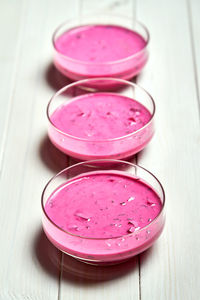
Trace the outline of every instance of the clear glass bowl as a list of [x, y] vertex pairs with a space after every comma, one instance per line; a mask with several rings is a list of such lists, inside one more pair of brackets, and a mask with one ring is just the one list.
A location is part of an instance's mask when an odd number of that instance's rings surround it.
[[[47, 107], [47, 116], [49, 121], [48, 134], [51, 141], [58, 149], [67, 154], [80, 160], [100, 159], [107, 158], [118, 159], [127, 158], [143, 149], [151, 139], [154, 133], [154, 124], [155, 104], [151, 95], [142, 88], [135, 84], [125, 80], [109, 78], [101, 78], [97, 79], [89, 79], [80, 81], [67, 85], [55, 94], [50, 101]], [[151, 119], [143, 127], [136, 131], [120, 137], [100, 140], [94, 140], [73, 136], [62, 131], [53, 124], [51, 117], [57, 108], [73, 99], [76, 96], [78, 96], [97, 93], [102, 91], [102, 86], [107, 83], [115, 87], [115, 94], [124, 96], [135, 100], [142, 104], [151, 114]], [[119, 88], [116, 90], [116, 85]], [[90, 87], [92, 83], [93, 88]]]
[[[79, 80], [88, 78], [101, 77], [112, 77], [124, 79], [128, 80], [137, 75], [142, 69], [145, 65], [148, 59], [148, 51], [147, 49], [149, 41], [149, 33], [146, 27], [139, 22], [138, 21], [134, 21], [130, 18], [118, 16], [110, 15], [103, 15], [99, 14], [94, 16], [82, 16], [81, 18], [72, 20], [65, 23], [58, 27], [54, 33], [52, 39], [54, 50], [54, 63], [56, 68], [64, 75], [73, 80]], [[132, 55], [125, 58], [119, 60], [102, 63], [87, 62], [79, 60], [74, 59], [63, 54], [59, 52], [56, 48], [56, 42], [57, 38], [61, 36], [65, 32], [75, 27], [82, 26], [84, 25], [112, 25], [121, 26], [133, 31], [137, 33], [142, 36], [146, 43], [143, 49]]]
[[[154, 175], [145, 169], [129, 162], [114, 160], [96, 160], [94, 161], [82, 162], [64, 169], [50, 180], [47, 184], [42, 194], [42, 218], [43, 228], [49, 240], [61, 251], [83, 262], [92, 264], [103, 265], [116, 264], [126, 260], [142, 252], [151, 246], [157, 239], [160, 235], [163, 229], [165, 221], [165, 194], [162, 185]], [[50, 219], [45, 211], [45, 204], [54, 191], [59, 187], [67, 182], [68, 180], [90, 172], [103, 171], [109, 171], [119, 172], [130, 177], [140, 179], [154, 190], [159, 197], [162, 203], [162, 208], [157, 217], [146, 226], [132, 233], [113, 238], [88, 238], [73, 234], [64, 230], [58, 226]]]

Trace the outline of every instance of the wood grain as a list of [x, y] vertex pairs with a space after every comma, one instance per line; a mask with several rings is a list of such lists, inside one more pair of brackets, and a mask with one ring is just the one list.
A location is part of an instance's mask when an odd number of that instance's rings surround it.
[[[0, 50], [0, 65], [1, 71], [0, 75], [1, 83], [1, 91], [0, 104], [2, 109], [0, 109], [0, 171], [3, 159], [4, 149], [6, 139], [6, 135], [8, 124], [9, 113], [11, 108], [11, 101], [13, 90], [13, 88], [17, 73], [17, 59], [19, 56], [19, 46], [21, 38], [21, 33], [20, 35], [22, 25], [23, 3], [22, 1], [18, 2], [13, 0], [12, 6], [8, 1], [3, 1], [2, 4], [1, 11], [4, 13], [1, 13], [0, 24], [1, 45]], [[14, 20], [13, 21], [12, 25], [10, 20]]]
[[198, 104], [196, 91], [190, 32], [189, 28], [187, 3], [183, 1], [138, 1], [137, 10], [137, 18], [144, 20], [151, 33], [150, 58], [148, 66], [138, 79], [138, 83], [148, 89], [155, 99], [157, 107], [156, 118], [156, 134], [152, 142], [145, 151], [138, 155], [140, 164], [152, 170], [160, 179], [166, 189], [166, 212], [167, 218], [166, 227], [161, 238], [149, 252], [148, 258], [142, 263], [147, 254], [141, 255], [141, 299], [196, 299], [199, 288], [198, 282], [199, 272], [196, 267], [200, 264], [199, 257], [195, 254], [200, 245], [199, 239], [195, 238], [199, 233], [200, 216], [198, 212], [200, 207], [198, 199], [200, 195], [197, 184], [200, 173], [199, 157], [200, 153], [200, 133], [198, 113]]
[[189, 0], [187, 1], [188, 9], [189, 26], [190, 30], [191, 46], [193, 61], [193, 65], [194, 73], [196, 88], [196, 92], [199, 103], [199, 108], [200, 106], [200, 58], [199, 54], [200, 48], [200, 21], [199, 16], [200, 6], [200, 2], [197, 0]]
[[[1, 61], [5, 63], [1, 77], [9, 75], [11, 79], [4, 83], [7, 91], [3, 88], [3, 93], [0, 98], [5, 104], [4, 110], [0, 110], [6, 115], [7, 119], [2, 126], [5, 137], [5, 143], [3, 143], [3, 158], [0, 182], [1, 196], [0, 224], [1, 228], [0, 241], [1, 239], [0, 278], [1, 284], [0, 299], [4, 300], [11, 299], [58, 299], [59, 271], [58, 267], [60, 256], [59, 252], [48, 242], [41, 231], [41, 214], [40, 197], [44, 185], [54, 172], [52, 164], [48, 164], [50, 160], [48, 149], [49, 145], [45, 138], [47, 125], [45, 111], [47, 103], [54, 90], [47, 81], [47, 74], [52, 55], [51, 38], [52, 32], [62, 19], [78, 14], [78, 0], [70, 4], [60, 0], [61, 8], [56, 18], [55, 12], [59, 4], [53, 1], [18, 1], [14, 2], [4, 1], [4, 7], [8, 16], [8, 10], [13, 12], [9, 14], [15, 21], [7, 24], [8, 28], [7, 34], [8, 48], [4, 47], [4, 53], [8, 63], [3, 56]], [[13, 40], [13, 45], [10, 44], [9, 37]], [[7, 105], [6, 101], [11, 102]]]

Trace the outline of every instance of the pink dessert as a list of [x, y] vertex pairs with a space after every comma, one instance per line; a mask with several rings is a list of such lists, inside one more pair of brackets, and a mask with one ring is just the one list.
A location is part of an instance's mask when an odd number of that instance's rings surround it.
[[94, 171], [77, 176], [58, 187], [49, 197], [45, 205], [45, 211], [48, 218], [57, 226], [53, 231], [53, 225], [46, 226], [44, 221], [44, 228], [47, 235], [56, 247], [72, 256], [95, 262], [96, 261], [116, 261], [126, 259], [150, 247], [155, 240], [161, 233], [164, 223], [156, 219], [162, 210], [163, 206], [161, 199], [151, 186], [144, 181], [120, 171]]
[[60, 106], [54, 111], [50, 117], [51, 124], [49, 130], [49, 137], [56, 147], [65, 153], [76, 158], [83, 160], [87, 160], [93, 158], [123, 158], [131, 156], [142, 149], [149, 141], [153, 134], [153, 127], [151, 122], [152, 116], [146, 107], [137, 101], [119, 94], [111, 93], [93, 93], [75, 97], [70, 101]]
[[86, 175], [68, 182], [56, 190], [51, 196], [46, 204], [45, 209], [48, 216], [54, 223], [66, 231], [85, 237], [94, 238], [109, 238], [118, 237], [138, 230], [144, 227], [154, 220], [161, 210], [162, 206], [159, 196], [148, 186], [139, 180], [115, 174], [95, 173], [97, 174]]
[[115, 77], [123, 79], [130, 79], [141, 71], [147, 60], [148, 56], [146, 48], [148, 42], [137, 32], [124, 27], [113, 25], [84, 25], [67, 30], [58, 36], [54, 36], [55, 58], [54, 57], [55, 66], [65, 75], [73, 80], [79, 80], [84, 78], [101, 77]]

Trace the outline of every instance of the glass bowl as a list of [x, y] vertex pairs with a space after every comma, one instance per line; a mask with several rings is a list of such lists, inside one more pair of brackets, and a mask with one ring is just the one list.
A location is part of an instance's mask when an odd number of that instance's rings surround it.
[[[79, 160], [102, 159], [107, 158], [118, 159], [127, 158], [143, 149], [151, 139], [154, 133], [154, 124], [155, 104], [153, 99], [149, 93], [139, 86], [133, 83], [119, 79], [107, 78], [100, 78], [98, 79], [89, 79], [80, 81], [67, 85], [55, 94], [50, 101], [47, 107], [47, 115], [49, 123], [48, 130], [48, 134], [51, 141], [57, 148], [66, 154], [71, 156]], [[73, 136], [63, 131], [55, 125], [51, 119], [54, 112], [59, 108], [69, 102], [74, 100], [77, 97], [94, 94], [101, 92], [101, 86], [103, 86], [105, 82], [112, 85], [118, 86], [117, 91], [115, 88], [115, 95], [120, 96], [127, 97], [133, 100], [133, 99], [144, 106], [149, 112], [151, 116], [150, 120], [142, 127], [136, 131], [127, 134], [119, 137], [106, 139], [81, 138], [76, 136]], [[94, 87], [97, 83], [98, 88], [90, 87], [91, 83]], [[105, 122], [103, 118], [101, 122]]]
[[[71, 20], [59, 26], [55, 31], [52, 39], [54, 50], [54, 62], [55, 66], [61, 73], [69, 78], [74, 81], [88, 78], [105, 77], [112, 77], [124, 79], [128, 80], [137, 75], [142, 69], [145, 65], [148, 59], [148, 53], [149, 33], [146, 27], [139, 22], [138, 21], [134, 21], [130, 18], [118, 16], [110, 15], [103, 15], [99, 14], [94, 16], [82, 16], [78, 19]], [[120, 26], [133, 31], [140, 35], [145, 41], [145, 45], [142, 49], [137, 52], [122, 59], [102, 62], [85, 61], [81, 60], [74, 59], [63, 54], [59, 51], [56, 45], [57, 39], [65, 32], [71, 29], [76, 28], [80, 26], [87, 26], [90, 25], [107, 25]]]
[[[163, 229], [165, 221], [165, 194], [162, 185], [154, 175], [145, 169], [129, 162], [114, 160], [96, 160], [94, 161], [82, 162], [64, 169], [50, 180], [47, 184], [42, 194], [42, 218], [43, 228], [48, 238], [53, 244], [56, 247], [63, 252], [83, 262], [91, 264], [102, 265], [116, 264], [124, 261], [144, 251], [152, 245], [160, 235]], [[141, 181], [149, 186], [159, 197], [162, 204], [162, 208], [156, 218], [151, 221], [148, 225], [136, 231], [124, 235], [111, 238], [97, 238], [83, 237], [66, 231], [54, 223], [49, 217], [45, 210], [45, 205], [52, 193], [70, 180], [77, 180], [80, 176], [84, 176], [98, 171], [103, 172], [117, 172], [130, 178], [134, 178]]]

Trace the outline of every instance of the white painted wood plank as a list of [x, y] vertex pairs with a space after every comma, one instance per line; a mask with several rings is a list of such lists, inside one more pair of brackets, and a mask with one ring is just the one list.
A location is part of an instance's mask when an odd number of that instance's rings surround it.
[[62, 277], [62, 284], [60, 292], [60, 299], [77, 300], [83, 300], [92, 299], [96, 300], [107, 299], [115, 299], [119, 300], [124, 299], [138, 299], [139, 285], [134, 282], [138, 277], [137, 257], [130, 261], [126, 263], [119, 265], [107, 267], [100, 267], [90, 266], [79, 262], [65, 256], [64, 259], [64, 268], [65, 272]]
[[104, 13], [122, 15], [132, 18], [135, 14], [135, 5], [136, 1], [134, 0], [103, 0], [99, 1], [95, 0], [94, 1], [88, 0], [81, 0], [80, 11], [80, 13], [84, 15], [88, 14], [92, 14], [94, 13], [98, 15], [100, 13]]
[[[54, 1], [31, 1], [25, 1], [22, 19], [21, 35], [23, 39], [19, 42], [19, 52], [17, 64], [17, 75], [13, 85], [11, 103], [11, 107], [8, 130], [6, 137], [5, 150], [0, 181], [1, 197], [0, 223], [1, 229], [0, 241], [1, 245], [0, 272], [1, 287], [0, 292], [0, 299], [4, 300], [17, 299], [48, 299], [53, 300], [58, 299], [59, 287], [59, 270], [58, 266], [60, 254], [45, 238], [41, 231], [41, 214], [40, 197], [44, 185], [51, 176], [66, 164], [66, 157], [56, 152], [47, 141], [42, 141], [46, 133], [47, 123], [45, 109], [54, 87], [49, 86], [46, 79], [46, 71], [52, 58], [51, 35], [56, 26], [63, 20], [78, 13], [78, 1], [68, 2], [60, 0], [59, 5]], [[12, 88], [9, 81], [6, 88]], [[50, 159], [54, 159], [57, 161], [52, 163]], [[21, 16], [16, 14], [15, 19]]]
[[191, 34], [191, 45], [193, 53], [193, 61], [195, 74], [195, 78], [197, 95], [199, 102], [199, 107], [200, 105], [200, 54], [199, 56], [200, 50], [200, 17], [199, 19], [200, 13], [200, 1], [196, 0], [188, 0], [188, 4], [189, 22]]
[[22, 38], [20, 34], [23, 25], [21, 16], [23, 12], [23, 1], [1, 1], [1, 7], [0, 30], [1, 41], [0, 54], [0, 70], [1, 68], [0, 77], [1, 86], [0, 95], [0, 153], [0, 171], [3, 157], [3, 152], [6, 136], [6, 132], [8, 124], [8, 119], [10, 107], [10, 99], [12, 96], [12, 89], [17, 72], [17, 65], [16, 61], [19, 54], [19, 45]]
[[[113, 299], [117, 300], [126, 299], [139, 299], [139, 280], [138, 257], [134, 258], [133, 260], [119, 266], [101, 267], [93, 267], [73, 260], [64, 255], [63, 258], [63, 270], [65, 270], [62, 277], [60, 292], [60, 300], [64, 299], [71, 300], [92, 300]], [[83, 0], [80, 9], [80, 15], [95, 14], [102, 12], [105, 13], [116, 13], [128, 16], [134, 18], [134, 5], [135, 1], [115, 1], [111, 0], [101, 1], [94, 0], [96, 1]], [[72, 277], [72, 273], [76, 273], [76, 276]], [[76, 272], [72, 272], [73, 268]], [[103, 282], [101, 278], [105, 278]]]
[[199, 281], [200, 271], [200, 259], [198, 254], [200, 250], [199, 230], [200, 218], [199, 212], [200, 208], [199, 200], [200, 196], [198, 185], [200, 174], [200, 132], [198, 114], [198, 106], [196, 92], [188, 17], [186, 1], [179, 0], [175, 1], [149, 1], [137, 1], [137, 17], [146, 24], [151, 33], [150, 54], [150, 60], [145, 70], [138, 79], [138, 83], [145, 87], [154, 97], [157, 105], [156, 120], [156, 135], [151, 143], [138, 157], [139, 163], [149, 169], [159, 177], [166, 190], [166, 210], [167, 218], [166, 227], [162, 236], [152, 249], [140, 257], [141, 263], [141, 299], [168, 300], [178, 299], [183, 300], [189, 299], [193, 300], [197, 299], [200, 291]]

